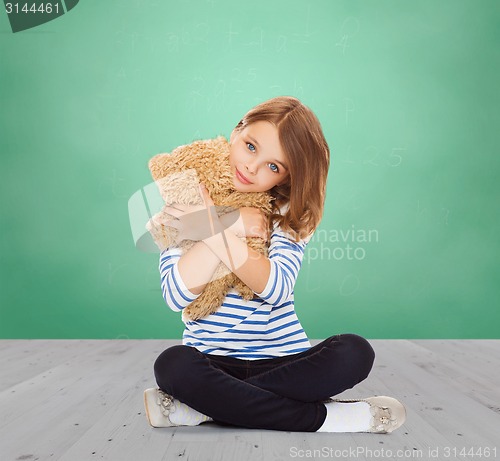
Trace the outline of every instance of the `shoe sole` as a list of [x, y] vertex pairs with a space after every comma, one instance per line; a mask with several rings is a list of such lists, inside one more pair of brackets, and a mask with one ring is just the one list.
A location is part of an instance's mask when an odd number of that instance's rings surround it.
[[148, 422], [152, 427], [156, 427], [152, 424], [151, 420], [149, 410], [147, 394], [147, 389], [143, 394], [145, 411]]

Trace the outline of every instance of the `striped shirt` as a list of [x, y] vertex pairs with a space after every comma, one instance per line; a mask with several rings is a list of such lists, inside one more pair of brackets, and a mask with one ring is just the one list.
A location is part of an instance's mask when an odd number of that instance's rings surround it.
[[[221, 306], [215, 313], [196, 321], [191, 320], [182, 315], [185, 327], [182, 344], [194, 347], [203, 353], [230, 356], [248, 360], [272, 358], [301, 352], [310, 348], [311, 345], [297, 317], [294, 307], [294, 286], [302, 261], [305, 248], [311, 237], [294, 243], [277, 225], [271, 235], [268, 256], [270, 263], [270, 274], [266, 287], [251, 300], [244, 300], [234, 288], [226, 295]], [[178, 262], [183, 252], [175, 245], [161, 252], [159, 265], [163, 298], [168, 306], [175, 312], [180, 312], [199, 296], [191, 292], [183, 282], [178, 269]]]

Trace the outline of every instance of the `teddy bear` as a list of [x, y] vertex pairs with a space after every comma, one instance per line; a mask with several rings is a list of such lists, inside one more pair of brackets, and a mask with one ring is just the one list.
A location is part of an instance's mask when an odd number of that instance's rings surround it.
[[[254, 207], [263, 211], [268, 217], [271, 212], [273, 197], [267, 192], [239, 192], [234, 187], [229, 161], [230, 144], [224, 136], [219, 136], [213, 139], [195, 141], [190, 144], [177, 147], [170, 154], [162, 153], [150, 159], [148, 166], [166, 206], [171, 204], [202, 205], [203, 201], [198, 184], [203, 183], [214, 203], [219, 217], [241, 207]], [[235, 288], [245, 301], [254, 298], [254, 292], [228, 269], [224, 263], [220, 262], [211, 280], [197, 299], [183, 309], [183, 317], [189, 320], [201, 319], [217, 311], [230, 289]], [[167, 218], [175, 219], [163, 209], [150, 219], [146, 226], [161, 252], [176, 243], [177, 229], [163, 224]], [[268, 244], [264, 239], [256, 237], [239, 237], [254, 249], [267, 257]], [[197, 242], [189, 240], [177, 242], [183, 253], [190, 249]]]

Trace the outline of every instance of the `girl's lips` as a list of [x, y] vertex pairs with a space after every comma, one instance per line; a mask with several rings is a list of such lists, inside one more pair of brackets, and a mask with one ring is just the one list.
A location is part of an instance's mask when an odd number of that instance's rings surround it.
[[240, 173], [238, 169], [236, 169], [236, 175], [238, 179], [238, 180], [244, 184], [252, 184], [251, 182], [246, 179], [248, 178], [246, 178]]

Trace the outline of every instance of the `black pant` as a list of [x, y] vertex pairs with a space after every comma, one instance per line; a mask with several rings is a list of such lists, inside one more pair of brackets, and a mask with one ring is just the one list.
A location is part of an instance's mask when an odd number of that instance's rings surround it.
[[153, 366], [158, 387], [193, 408], [210, 417], [217, 423], [242, 427], [288, 431], [298, 431], [315, 432], [321, 427], [326, 417], [326, 408], [322, 401], [353, 387], [367, 377], [372, 367], [375, 354], [367, 340], [353, 333], [332, 336], [304, 352], [271, 359], [247, 360], [224, 356], [205, 354], [190, 346], [178, 345], [169, 348], [160, 354]]

